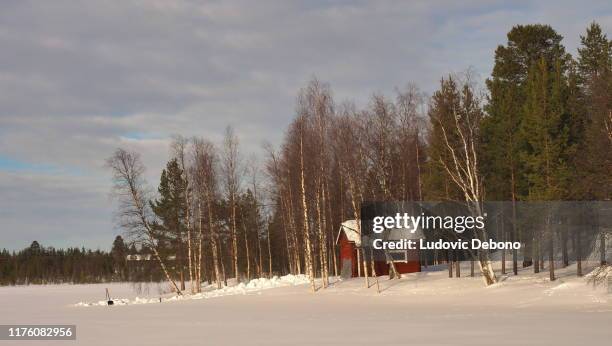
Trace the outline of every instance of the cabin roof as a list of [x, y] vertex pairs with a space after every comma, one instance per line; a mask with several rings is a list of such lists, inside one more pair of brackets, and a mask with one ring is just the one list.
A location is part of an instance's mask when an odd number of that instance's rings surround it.
[[[360, 232], [358, 231], [360, 228], [359, 221], [355, 220], [347, 220], [341, 224], [341, 226], [336, 238], [336, 243], [338, 243], [340, 238], [341, 233], [344, 232], [349, 242], [353, 242], [357, 247], [360, 247], [362, 238]], [[384, 239], [389, 240], [411, 239], [416, 240], [425, 238], [423, 231], [419, 226], [416, 230], [404, 229], [388, 229], [384, 236]]]
[[358, 221], [354, 220], [347, 220], [341, 224], [341, 226], [336, 239], [336, 243], [338, 243], [341, 233], [344, 232], [349, 242], [354, 242], [356, 246], [361, 246], [361, 237], [359, 231], [358, 232], [359, 226]]

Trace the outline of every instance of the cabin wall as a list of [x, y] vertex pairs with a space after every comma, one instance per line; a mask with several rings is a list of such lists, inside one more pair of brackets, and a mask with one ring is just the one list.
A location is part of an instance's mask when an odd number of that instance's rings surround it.
[[[343, 264], [350, 261], [351, 265], [352, 277], [358, 277], [359, 271], [363, 277], [364, 274], [362, 253], [360, 255], [360, 263], [357, 263], [357, 250], [354, 243], [349, 241], [344, 232], [341, 232], [338, 241], [340, 252], [340, 268], [343, 268]], [[417, 272], [421, 272], [421, 267], [419, 259], [419, 250], [408, 250], [409, 252], [407, 262], [395, 262], [396, 269], [401, 274]], [[384, 261], [375, 261], [374, 264], [377, 276], [385, 275], [389, 275], [389, 265]], [[368, 262], [368, 275], [372, 276], [371, 266]]]

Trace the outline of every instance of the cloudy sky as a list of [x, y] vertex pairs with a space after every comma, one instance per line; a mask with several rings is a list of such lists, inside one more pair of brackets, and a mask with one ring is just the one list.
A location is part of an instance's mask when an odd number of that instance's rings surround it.
[[484, 79], [491, 71], [494, 47], [505, 42], [505, 34], [515, 24], [548, 23], [565, 37], [564, 44], [573, 53], [587, 24], [596, 19], [610, 36], [612, 31], [612, 4], [608, 1], [508, 1], [301, 1], [217, 1], [205, 2], [180, 0], [62, 1], [2, 0], [0, 18], [0, 248], [20, 249], [34, 240], [57, 247], [80, 246], [108, 249], [118, 231], [113, 224], [113, 204], [110, 198], [110, 173], [103, 168], [104, 159], [118, 146], [139, 150], [148, 168], [147, 175], [153, 186], [168, 155], [168, 144], [171, 134], [198, 135], [218, 142], [226, 125], [234, 125], [245, 154], [259, 156], [263, 140], [278, 145], [293, 114], [296, 91], [313, 76], [330, 83], [337, 100], [352, 99], [362, 106], [373, 92], [392, 93], [393, 89], [414, 82], [427, 92], [433, 91], [440, 76], [472, 67]]

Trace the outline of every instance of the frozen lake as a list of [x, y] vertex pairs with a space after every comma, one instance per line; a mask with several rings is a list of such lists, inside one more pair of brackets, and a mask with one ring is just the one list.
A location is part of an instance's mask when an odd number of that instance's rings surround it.
[[[531, 274], [531, 268], [521, 271], [519, 276], [506, 276], [499, 284], [485, 288], [479, 278], [466, 277], [449, 279], [445, 270], [404, 275], [401, 280], [380, 279], [381, 293], [377, 295], [375, 287], [364, 288], [364, 278], [335, 282], [331, 288], [312, 294], [307, 284], [300, 284], [299, 280], [276, 288], [262, 284], [191, 299], [153, 303], [165, 288], [154, 284], [147, 293], [137, 293], [130, 284], [61, 285], [0, 288], [0, 324], [77, 324], [77, 345], [330, 345], [549, 345], [608, 344], [612, 337], [612, 295], [607, 294], [605, 288], [592, 289], [585, 280], [574, 276], [575, 266], [557, 271], [558, 281], [550, 282], [546, 271], [537, 275]], [[108, 306], [75, 306], [79, 303], [94, 303], [104, 299], [104, 290], [107, 286], [115, 299], [124, 298], [128, 305]], [[74, 341], [17, 341], [14, 345], [74, 345]], [[134, 304], [136, 296], [150, 300], [148, 304]], [[470, 275], [467, 262], [462, 273]], [[0, 341], [0, 345], [9, 345], [10, 341]]]

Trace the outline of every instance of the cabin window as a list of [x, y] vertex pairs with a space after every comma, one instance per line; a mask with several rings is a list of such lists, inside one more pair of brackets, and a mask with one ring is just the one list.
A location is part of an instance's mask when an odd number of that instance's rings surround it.
[[394, 262], [407, 263], [408, 261], [408, 251], [406, 250], [388, 250], [388, 252], [390, 259]]

